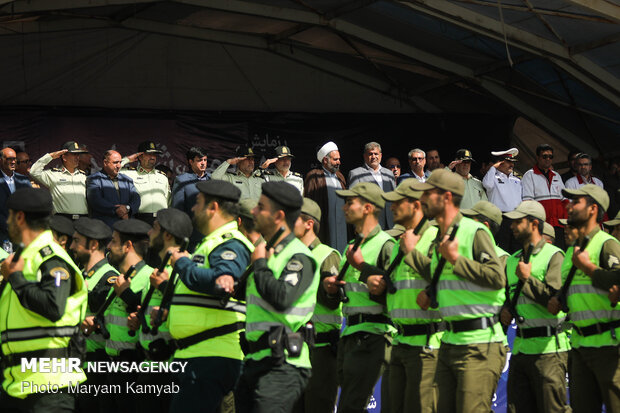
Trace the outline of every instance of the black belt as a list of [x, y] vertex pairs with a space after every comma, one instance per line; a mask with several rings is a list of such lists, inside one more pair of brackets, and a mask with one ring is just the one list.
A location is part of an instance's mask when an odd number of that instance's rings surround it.
[[0, 362], [0, 367], [4, 369], [20, 365], [23, 359], [54, 358], [70, 358], [70, 353], [68, 348], [64, 347], [65, 348], [54, 348], [29, 351], [20, 353], [6, 354], [8, 355], [2, 354]]
[[145, 218], [156, 218], [157, 214], [156, 212], [154, 213], [139, 213], [135, 214], [134, 218], [138, 219]]
[[530, 338], [543, 337], [550, 337], [562, 332], [563, 331], [561, 326], [554, 327], [552, 326], [545, 326], [529, 328], [522, 328], [517, 326], [516, 334], [520, 337], [526, 339]]
[[442, 324], [435, 322], [423, 324], [409, 324], [397, 325], [398, 333], [403, 336], [414, 336], [432, 334], [443, 330]]
[[335, 329], [325, 332], [316, 333], [315, 344], [335, 344], [339, 339], [340, 333], [338, 329]]
[[456, 321], [446, 321], [446, 330], [456, 333], [490, 328], [495, 325], [498, 321], [497, 315], [492, 317], [484, 317], [473, 319], [464, 320]]
[[68, 218], [72, 220], [76, 220], [83, 217], [88, 217], [88, 215], [86, 214], [76, 214], [62, 213], [58, 213], [54, 215], [62, 216]]
[[609, 322], [601, 323], [596, 323], [592, 325], [581, 327], [574, 325], [574, 329], [578, 332], [579, 335], [586, 337], [603, 333], [609, 331], [611, 331], [613, 339], [615, 336], [615, 328], [620, 327], [620, 320], [617, 320]]
[[384, 315], [380, 314], [357, 314], [346, 317], [346, 325], [351, 326], [358, 324], [369, 322], [369, 323], [373, 323], [390, 324], [390, 319]]

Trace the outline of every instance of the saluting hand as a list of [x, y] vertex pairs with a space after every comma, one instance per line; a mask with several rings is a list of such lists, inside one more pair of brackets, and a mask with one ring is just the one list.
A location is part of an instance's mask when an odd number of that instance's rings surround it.
[[68, 150], [66, 149], [62, 149], [64, 150], [61, 150], [49, 153], [49, 154], [52, 158], [53, 159], [57, 159], [64, 154], [68, 152]]
[[272, 158], [268, 159], [261, 165], [261, 169], [265, 169], [269, 167], [272, 164], [276, 162], [278, 158], [276, 157], [277, 158]]

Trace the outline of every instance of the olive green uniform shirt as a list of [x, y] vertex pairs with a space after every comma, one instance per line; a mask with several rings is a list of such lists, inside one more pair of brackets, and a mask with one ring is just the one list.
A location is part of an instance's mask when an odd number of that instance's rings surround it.
[[242, 172], [237, 170], [235, 173], [228, 173], [227, 169], [231, 166], [228, 162], [224, 161], [215, 169], [211, 175], [211, 179], [220, 179], [231, 183], [238, 187], [241, 191], [240, 199], [249, 198], [259, 200], [262, 190], [262, 185], [265, 181], [257, 175], [261, 174], [256, 170], [250, 177], [246, 177]]
[[[614, 239], [610, 239], [603, 244], [599, 259], [599, 266], [592, 276], [592, 282], [595, 287], [607, 290], [613, 286], [620, 284], [620, 243]], [[591, 238], [601, 229], [597, 227], [587, 235]]]
[[[544, 282], [534, 277], [530, 276], [524, 284], [521, 294], [533, 300], [538, 304], [546, 307], [550, 298], [554, 296], [556, 291], [560, 289], [562, 284], [562, 280], [561, 269], [564, 256], [561, 251], [556, 251], [552, 256], [548, 264], [547, 270], [545, 274]], [[532, 255], [538, 254], [547, 242], [543, 239], [533, 248]]]
[[[475, 284], [492, 289], [499, 289], [505, 287], [505, 271], [500, 259], [496, 256], [494, 240], [484, 230], [479, 229], [474, 236], [473, 245], [473, 260], [467, 258], [463, 256], [459, 256], [454, 265], [454, 273], [463, 278]], [[424, 278], [430, 282], [432, 278], [430, 271], [431, 263], [431, 258], [414, 249], [413, 251], [405, 256], [404, 260], [409, 265]], [[445, 235], [438, 233], [437, 237], [433, 242], [429, 250], [429, 256], [443, 239]], [[463, 215], [459, 212], [455, 218], [451, 226], [461, 221]]]
[[[319, 273], [320, 275], [320, 283], [317, 296], [318, 302], [327, 308], [332, 310], [338, 308], [340, 304], [339, 298], [335, 296], [328, 296], [324, 288], [321, 287], [323, 279], [336, 275], [338, 275], [340, 262], [341, 259], [338, 253], [334, 251], [326, 257], [324, 261], [320, 265]], [[322, 243], [321, 242], [318, 237], [309, 245], [309, 249], [312, 250]]]
[[[137, 213], [155, 213], [160, 210], [168, 207], [170, 195], [169, 181], [165, 173], [154, 168], [150, 172], [140, 166], [136, 168], [125, 168], [120, 172], [132, 178], [135, 187], [140, 196], [140, 207]], [[122, 161], [128, 161], [126, 157]]]
[[64, 167], [44, 170], [45, 166], [50, 163], [53, 159], [50, 154], [46, 154], [33, 164], [30, 171], [30, 175], [48, 188], [52, 197], [54, 212], [64, 214], [79, 214], [84, 215], [88, 214], [88, 208], [86, 198], [86, 173], [77, 169], [72, 174]]

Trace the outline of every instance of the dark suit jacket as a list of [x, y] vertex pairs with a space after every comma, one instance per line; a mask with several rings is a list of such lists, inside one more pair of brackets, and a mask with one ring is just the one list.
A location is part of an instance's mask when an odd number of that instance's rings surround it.
[[115, 209], [115, 205], [130, 205], [130, 218], [139, 211], [140, 204], [140, 197], [135, 187], [131, 178], [119, 172], [118, 177], [119, 190], [117, 191], [111, 178], [102, 171], [100, 171], [87, 177], [87, 200], [91, 217], [101, 220], [111, 227], [116, 221], [120, 219], [116, 214]]
[[[2, 173], [0, 173], [0, 238], [0, 242], [8, 238], [8, 229], [7, 225], [8, 213], [8, 208], [6, 207], [6, 203], [11, 193]], [[24, 175], [14, 172], [15, 190], [27, 187], [31, 187], [30, 179]]]
[[[367, 182], [376, 183], [376, 181], [370, 172], [367, 168], [363, 166], [350, 170], [348, 179], [350, 188], [361, 182]], [[392, 172], [388, 168], [381, 167], [380, 170], [382, 176], [383, 186], [382, 188], [384, 192], [394, 191], [396, 185], [395, 178]], [[379, 217], [379, 223], [384, 231], [393, 228], [393, 216], [389, 206], [392, 203], [386, 202], [385, 206]]]
[[[187, 173], [177, 176], [174, 181], [172, 188], [172, 196], [171, 207], [178, 209], [187, 213], [191, 218], [192, 214], [191, 209], [195, 203], [196, 197], [199, 191], [196, 186], [196, 183], [201, 182], [193, 172], [191, 173]], [[206, 180], [210, 180], [210, 175], [206, 174]]]
[[[322, 169], [314, 169], [308, 172], [304, 184], [304, 196], [313, 200], [318, 204], [321, 210], [321, 217], [318, 236], [322, 243], [333, 247], [329, 235], [330, 233], [328, 225], [329, 221], [328, 194], [325, 178], [325, 171]], [[342, 190], [346, 188], [346, 182], [344, 177], [340, 171], [337, 171], [336, 175], [341, 185]], [[339, 216], [344, 221], [344, 212], [341, 212]]]

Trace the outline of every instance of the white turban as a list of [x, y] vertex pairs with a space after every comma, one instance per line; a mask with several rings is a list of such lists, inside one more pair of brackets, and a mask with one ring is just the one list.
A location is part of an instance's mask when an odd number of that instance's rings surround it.
[[334, 142], [330, 141], [323, 145], [320, 149], [317, 154], [317, 158], [319, 162], [322, 162], [323, 158], [333, 151], [337, 151], [338, 149], [337, 145]]

